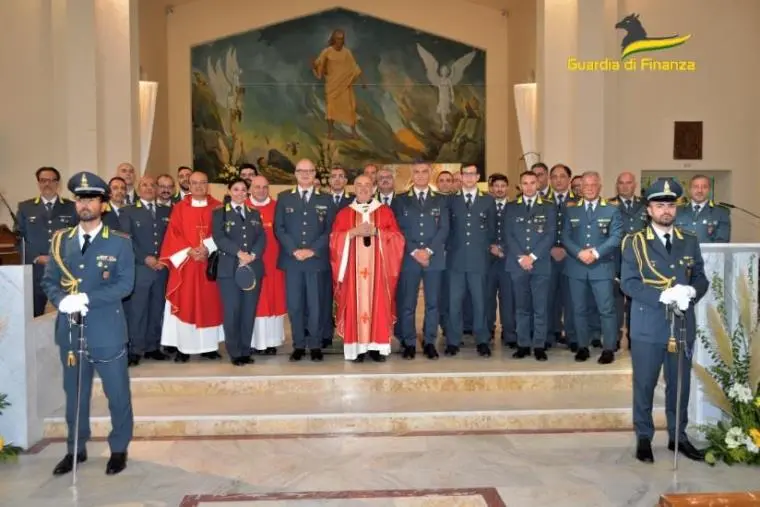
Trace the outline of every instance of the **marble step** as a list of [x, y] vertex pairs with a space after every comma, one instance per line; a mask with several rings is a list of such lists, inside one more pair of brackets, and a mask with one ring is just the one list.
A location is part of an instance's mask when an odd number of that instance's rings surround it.
[[[393, 356], [387, 363], [376, 364], [372, 363], [354, 364], [338, 358], [328, 358], [322, 363], [289, 363], [285, 356], [269, 357], [250, 366], [236, 367], [222, 361], [181, 364], [148, 362], [130, 370], [132, 397], [156, 396], [253, 395], [257, 394], [288, 395], [295, 393], [307, 395], [365, 395], [381, 393], [498, 392], [575, 392], [594, 391], [601, 387], [608, 391], [630, 392], [632, 371], [629, 358], [623, 354], [613, 365], [602, 366], [593, 361], [576, 364], [570, 354], [558, 355], [545, 364], [529, 358], [521, 361], [514, 360], [510, 357], [494, 357], [484, 361], [468, 350], [461, 357], [431, 361], [421, 358], [414, 361], [403, 361]], [[102, 397], [102, 389], [97, 379], [93, 390], [95, 398]]]
[[[135, 419], [135, 437], [165, 437], [243, 435], [289, 435], [433, 432], [504, 431], [554, 431], [621, 430], [631, 428], [631, 396], [629, 391], [611, 391], [601, 387], [594, 391], [561, 391], [553, 392], [519, 391], [506, 393], [498, 391], [466, 392], [449, 392], [333, 393], [321, 395], [294, 393], [285, 396], [260, 393], [236, 395], [194, 396], [141, 396], [133, 400]], [[96, 398], [93, 402], [91, 414], [92, 432], [95, 437], [107, 436], [110, 426], [106, 399]], [[45, 437], [62, 438], [66, 431], [65, 421], [61, 410], [45, 422]], [[658, 405], [654, 419], [659, 428], [664, 423], [664, 410]]]

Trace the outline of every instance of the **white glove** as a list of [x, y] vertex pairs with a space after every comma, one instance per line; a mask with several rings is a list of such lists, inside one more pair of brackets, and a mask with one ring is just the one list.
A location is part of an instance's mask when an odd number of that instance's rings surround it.
[[85, 293], [81, 293], [76, 295], [77, 296], [80, 303], [80, 307], [79, 311], [82, 316], [86, 316], [89, 310], [88, 307], [89, 303], [89, 299], [87, 295]]
[[696, 290], [694, 287], [687, 285], [682, 285], [680, 284], [675, 286], [677, 288], [682, 288], [679, 290], [684, 290], [690, 299], [695, 299], [697, 294], [696, 295]]
[[[693, 288], [683, 285], [676, 285], [673, 289], [674, 297], [674, 301], [678, 307], [682, 311], [686, 311], [689, 307], [692, 298], [691, 295]], [[688, 289], [692, 289], [691, 291]]]
[[76, 295], [66, 295], [60, 302], [58, 308], [59, 312], [66, 314], [70, 314], [79, 312], [82, 305], [80, 298]]
[[674, 292], [673, 288], [669, 288], [661, 292], [660, 296], [659, 301], [666, 306], [676, 301]]

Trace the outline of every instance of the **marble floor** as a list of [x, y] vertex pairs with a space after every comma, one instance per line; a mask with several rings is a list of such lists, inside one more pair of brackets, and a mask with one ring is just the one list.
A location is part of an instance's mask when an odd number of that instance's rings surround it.
[[11, 507], [139, 507], [233, 507], [240, 506], [329, 507], [546, 506], [656, 506], [660, 495], [667, 492], [738, 491], [758, 488], [758, 471], [741, 467], [710, 467], [682, 459], [677, 475], [671, 471], [672, 455], [665, 448], [665, 437], [660, 433], [655, 440], [655, 465], [639, 464], [632, 456], [633, 436], [627, 432], [594, 433], [479, 435], [278, 438], [271, 439], [139, 440], [131, 444], [128, 470], [113, 478], [103, 475], [108, 452], [104, 442], [91, 442], [88, 446], [90, 460], [82, 466], [76, 491], [70, 487], [70, 476], [53, 478], [50, 471], [65, 451], [64, 444], [53, 443], [13, 464], [0, 464], [0, 505]]

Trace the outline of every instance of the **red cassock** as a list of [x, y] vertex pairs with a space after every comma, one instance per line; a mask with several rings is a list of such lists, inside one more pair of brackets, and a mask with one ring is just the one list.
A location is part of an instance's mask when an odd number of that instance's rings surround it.
[[277, 268], [277, 260], [280, 248], [273, 229], [276, 201], [271, 199], [268, 203], [262, 206], [249, 199], [249, 203], [259, 211], [266, 235], [266, 245], [263, 255], [264, 273], [256, 315], [258, 317], [278, 316], [286, 314], [286, 306], [284, 272]]
[[190, 196], [177, 203], [172, 210], [168, 227], [161, 248], [161, 261], [170, 267], [166, 297], [171, 306], [171, 313], [182, 322], [200, 328], [215, 327], [222, 325], [223, 313], [221, 300], [216, 282], [209, 281], [206, 275], [207, 263], [195, 261], [189, 256], [176, 268], [169, 258], [183, 250], [200, 246], [204, 240], [211, 237], [212, 211], [222, 204], [211, 196], [207, 196], [207, 207], [192, 207]]
[[[361, 209], [363, 205], [355, 204], [338, 211], [330, 237], [330, 257], [333, 276], [336, 307], [336, 328], [338, 335], [344, 339], [344, 354], [347, 359], [355, 359], [357, 355], [374, 350], [386, 355], [390, 353], [390, 344], [396, 317], [396, 292], [405, 243], [391, 208], [373, 201], [370, 207], [364, 206], [363, 213], [356, 211]], [[349, 239], [349, 231], [366, 220], [375, 225], [379, 234], [371, 239], [371, 247], [365, 247], [361, 237]]]

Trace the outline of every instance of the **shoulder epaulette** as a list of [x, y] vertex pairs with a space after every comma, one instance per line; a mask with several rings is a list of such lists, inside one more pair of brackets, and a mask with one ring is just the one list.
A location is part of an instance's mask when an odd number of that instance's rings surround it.
[[676, 204], [679, 206], [683, 206], [687, 204], [688, 204], [688, 199], [687, 199], [683, 196], [676, 200]]
[[683, 236], [687, 236], [696, 238], [697, 236], [695, 232], [687, 229], [675, 228], [674, 226], [674, 231], [675, 231], [682, 234]]
[[578, 201], [573, 200], [573, 201], [568, 200], [565, 204], [567, 208], [571, 207], [575, 207], [578, 205]]
[[614, 197], [609, 198], [608, 197], [607, 202], [613, 203], [617, 203], [619, 201], [619, 197], [618, 196], [614, 196]]
[[620, 205], [619, 201], [616, 201], [608, 200], [603, 202], [605, 202], [605, 203], [616, 207]]
[[723, 203], [715, 203], [715, 207], [716, 206], [723, 209], [730, 211], [731, 208], [727, 206]]
[[110, 229], [110, 233], [116, 236], [131, 240], [131, 236], [125, 232], [113, 229]]

